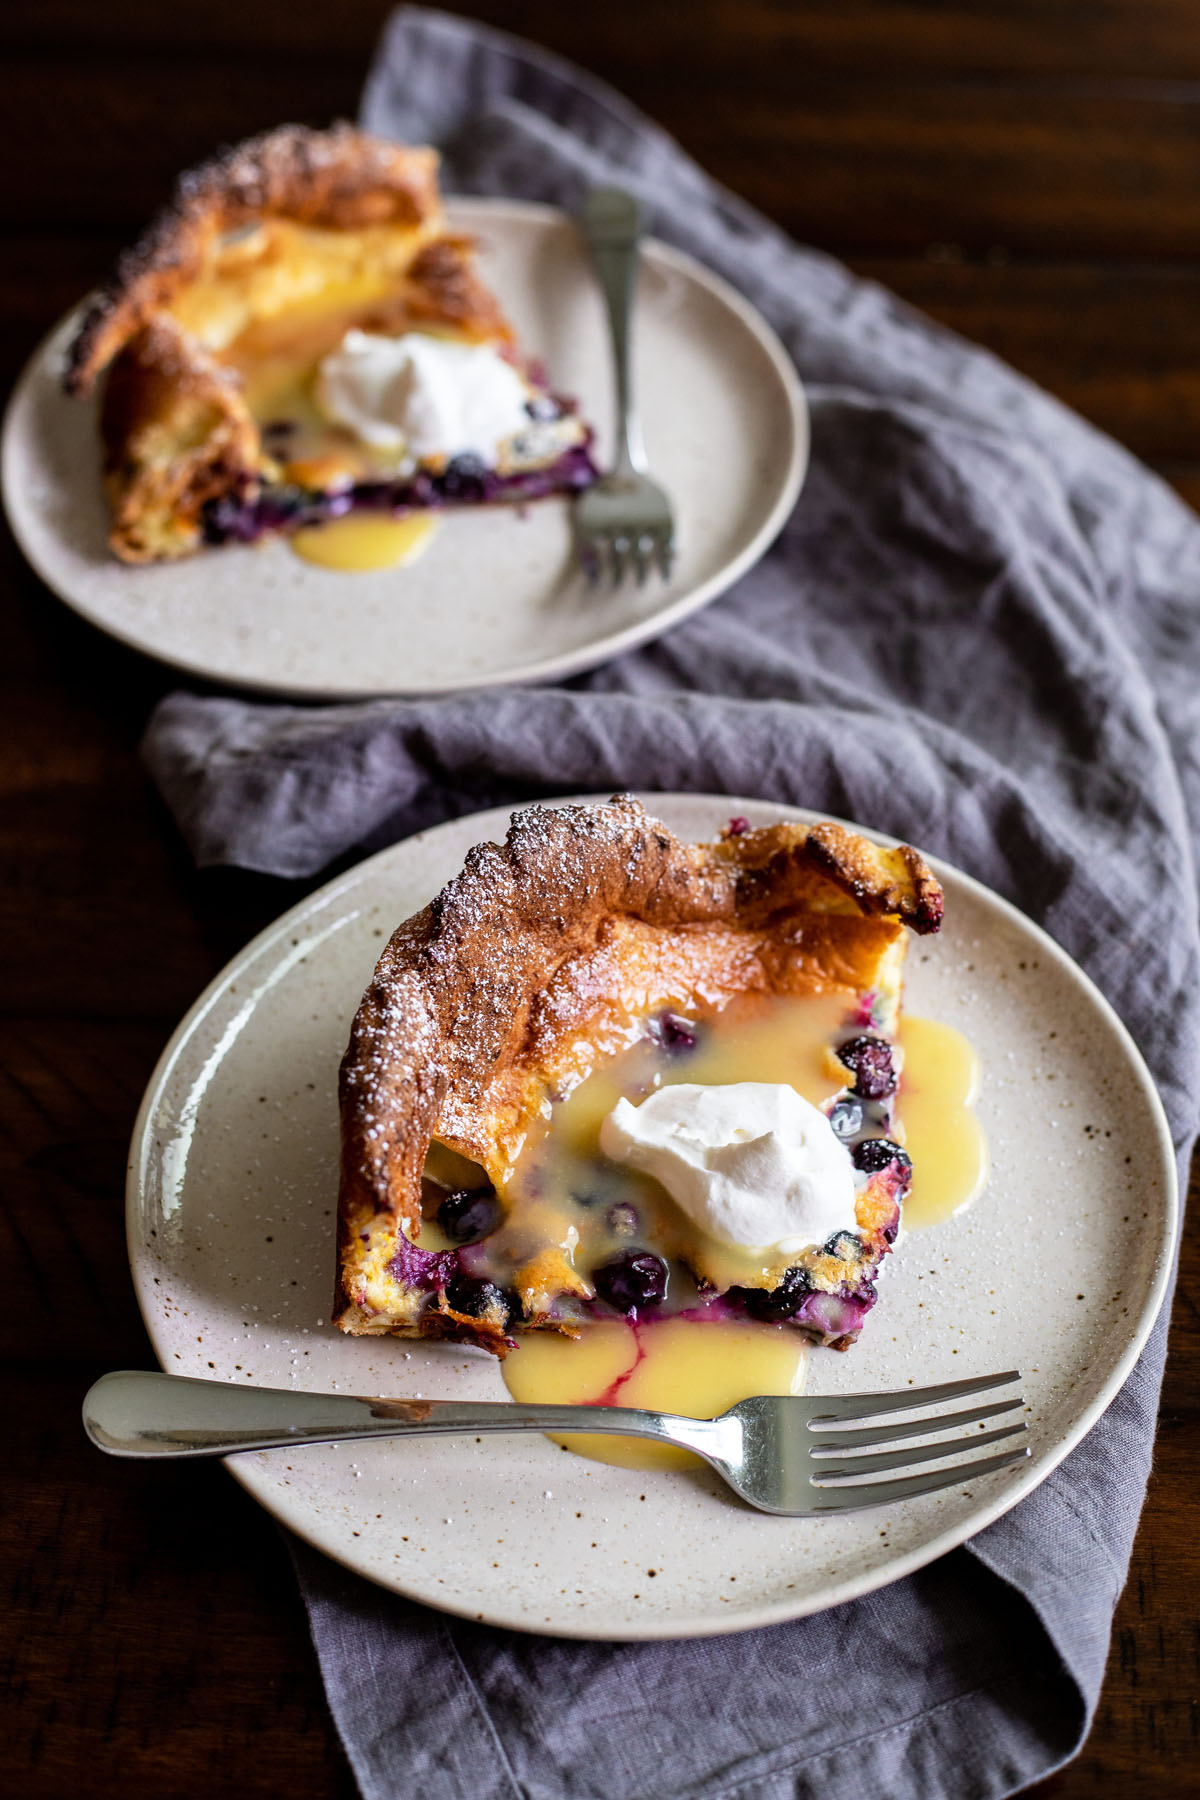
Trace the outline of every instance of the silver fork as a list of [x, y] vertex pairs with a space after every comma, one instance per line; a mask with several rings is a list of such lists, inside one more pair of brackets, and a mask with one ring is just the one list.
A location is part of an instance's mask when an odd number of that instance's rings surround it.
[[612, 340], [617, 406], [617, 456], [613, 469], [587, 489], [575, 503], [574, 526], [578, 553], [589, 578], [596, 581], [607, 568], [612, 585], [619, 585], [632, 570], [639, 586], [645, 582], [652, 561], [664, 578], [669, 577], [674, 551], [674, 519], [668, 495], [650, 478], [641, 427], [632, 399], [630, 326], [638, 263], [641, 216], [637, 200], [617, 188], [597, 188], [588, 195], [581, 216], [581, 224], [607, 310]]
[[[915, 1498], [995, 1472], [1029, 1457], [1025, 1447], [893, 1479], [865, 1482], [860, 1478], [946, 1459], [1023, 1433], [1024, 1422], [963, 1436], [961, 1430], [1022, 1406], [1021, 1397], [976, 1404], [948, 1415], [869, 1426], [861, 1422], [992, 1391], [1020, 1380], [1016, 1371], [891, 1392], [825, 1397], [755, 1397], [710, 1420], [625, 1408], [353, 1397], [268, 1389], [189, 1379], [155, 1372], [124, 1371], [106, 1374], [88, 1391], [83, 1408], [84, 1427], [93, 1443], [110, 1454], [137, 1458], [201, 1456], [367, 1438], [519, 1431], [597, 1433], [644, 1437], [689, 1449], [707, 1461], [742, 1498], [766, 1512], [801, 1517], [847, 1512]], [[875, 1448], [909, 1438], [951, 1431], [961, 1433], [953, 1440], [899, 1449]]]

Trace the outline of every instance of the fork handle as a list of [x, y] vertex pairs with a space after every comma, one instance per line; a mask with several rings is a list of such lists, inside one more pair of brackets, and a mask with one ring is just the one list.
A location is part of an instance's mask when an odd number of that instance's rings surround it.
[[92, 1443], [109, 1454], [130, 1458], [209, 1456], [314, 1443], [389, 1437], [557, 1430], [645, 1437], [678, 1445], [710, 1459], [729, 1447], [730, 1430], [740, 1431], [736, 1421], [695, 1419], [628, 1408], [373, 1398], [250, 1387], [146, 1371], [121, 1371], [105, 1374], [90, 1388], [83, 1405], [83, 1426]]
[[616, 390], [616, 474], [646, 472], [647, 462], [640, 423], [633, 403], [631, 365], [631, 323], [638, 265], [642, 218], [640, 205], [633, 196], [617, 188], [601, 187], [590, 191], [581, 214], [582, 228], [605, 303], [611, 336]]

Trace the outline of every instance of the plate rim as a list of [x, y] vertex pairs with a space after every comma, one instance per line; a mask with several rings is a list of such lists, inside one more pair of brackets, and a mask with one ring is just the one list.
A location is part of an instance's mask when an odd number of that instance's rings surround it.
[[[1164, 1179], [1163, 1224], [1154, 1271], [1130, 1336], [1096, 1396], [1053, 1447], [1047, 1461], [1040, 1458], [964, 1520], [872, 1570], [829, 1583], [817, 1593], [786, 1598], [733, 1617], [712, 1614], [689, 1620], [629, 1620], [624, 1629], [605, 1629], [602, 1638], [571, 1619], [548, 1629], [497, 1607], [482, 1613], [411, 1589], [328, 1545], [300, 1502], [291, 1504], [252, 1467], [233, 1456], [221, 1459], [232, 1476], [269, 1515], [323, 1555], [383, 1589], [451, 1616], [529, 1635], [585, 1641], [647, 1642], [730, 1635], [822, 1612], [885, 1587], [930, 1564], [995, 1523], [1040, 1486], [1083, 1439], [1120, 1392], [1153, 1330], [1167, 1293], [1179, 1231], [1179, 1189], [1175, 1148], [1158, 1088], [1136, 1042], [1107, 997], [1055, 939], [1006, 898], [944, 858], [926, 856], [939, 880], [948, 877], [1031, 938], [1038, 951], [1049, 956], [1095, 1007], [1115, 1037], [1155, 1122]], [[127, 1167], [126, 1236], [130, 1273], [140, 1313], [155, 1356], [164, 1368], [149, 1302], [152, 1297], [135, 1266], [135, 1240], [143, 1169], [153, 1114], [178, 1055], [210, 1009], [252, 961], [310, 911], [323, 910], [416, 838], [427, 838], [481, 821], [501, 821], [531, 805], [601, 804], [612, 796], [595, 793], [551, 796], [527, 803], [485, 808], [412, 833], [359, 862], [286, 909], [233, 956], [202, 990], [172, 1033], [152, 1071], [134, 1122]], [[902, 840], [831, 814], [751, 796], [638, 790], [635, 795], [651, 810], [656, 803], [684, 801], [731, 811], [767, 806], [790, 822], [832, 821], [890, 848]]]
[[[426, 699], [499, 687], [536, 685], [565, 679], [612, 660], [660, 636], [729, 589], [760, 560], [782, 530], [805, 483], [811, 452], [811, 419], [803, 382], [779, 335], [755, 306], [722, 276], [685, 251], [650, 235], [642, 240], [646, 259], [686, 276], [731, 312], [764, 352], [787, 403], [790, 429], [789, 453], [773, 506], [748, 542], [715, 573], [665, 607], [583, 646], [501, 674], [483, 674], [457, 682], [431, 682], [417, 688], [324, 686], [317, 682], [299, 684], [233, 675], [206, 662], [149, 646], [134, 630], [113, 624], [53, 577], [33, 547], [21, 509], [18, 482], [13, 471], [19, 419], [28, 405], [30, 393], [54, 346], [93, 296], [85, 296], [56, 322], [35, 347], [11, 389], [0, 428], [0, 499], [8, 525], [24, 558], [42, 583], [77, 616], [125, 647], [183, 675], [250, 694], [319, 703], [389, 698]], [[455, 211], [480, 211], [482, 232], [488, 219], [546, 224], [570, 219], [566, 210], [539, 202], [470, 195], [446, 195], [443, 201], [452, 223]]]

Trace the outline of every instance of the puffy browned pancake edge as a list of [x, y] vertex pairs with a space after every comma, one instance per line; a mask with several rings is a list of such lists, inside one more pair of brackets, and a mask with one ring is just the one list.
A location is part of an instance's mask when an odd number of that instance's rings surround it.
[[136, 244], [121, 255], [112, 278], [87, 310], [69, 351], [63, 386], [72, 394], [89, 393], [101, 369], [177, 294], [200, 274], [212, 240], [263, 219], [280, 218], [341, 231], [388, 223], [417, 224], [438, 212], [437, 155], [432, 149], [394, 144], [340, 123], [325, 131], [287, 124], [224, 150], [179, 178], [173, 196]]

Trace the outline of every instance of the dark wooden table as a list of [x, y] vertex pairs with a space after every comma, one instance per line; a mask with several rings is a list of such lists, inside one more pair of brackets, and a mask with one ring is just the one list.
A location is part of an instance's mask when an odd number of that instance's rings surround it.
[[[164, 1039], [197, 993], [238, 946], [301, 892], [295, 884], [192, 869], [136, 758], [138, 734], [167, 674], [98, 637], [51, 598], [4, 542], [0, 620], [0, 1137], [7, 1258], [1, 1342], [8, 1413], [0, 1519], [9, 1695], [0, 1745], [0, 1781], [23, 1796], [351, 1796], [355, 1791], [326, 1710], [295, 1587], [275, 1527], [218, 1467], [139, 1469], [103, 1460], [86, 1447], [76, 1421], [85, 1386], [106, 1367], [152, 1363], [127, 1276], [122, 1217], [123, 1166], [136, 1105]], [[1186, 0], [620, 0], [577, 9], [552, 0], [477, 1], [474, 11], [587, 63], [658, 117], [713, 172], [801, 238], [829, 249], [1028, 372], [1200, 501], [1200, 6]], [[351, 115], [385, 0], [212, 0], [173, 8], [148, 0], [43, 0], [0, 14], [4, 81], [0, 356], [7, 385], [43, 331], [97, 279], [186, 167], [216, 145], [284, 120]], [[1095, 1727], [1077, 1763], [1036, 1790], [1041, 1796], [1199, 1795], [1196, 1595], [1200, 1588], [1198, 1253], [1195, 1231], [1185, 1244], [1155, 1469]]]

